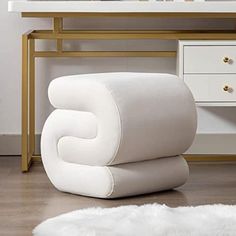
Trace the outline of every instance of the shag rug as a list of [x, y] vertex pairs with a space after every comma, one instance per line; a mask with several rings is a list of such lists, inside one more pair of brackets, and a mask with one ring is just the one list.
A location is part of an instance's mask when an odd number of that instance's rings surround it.
[[45, 221], [36, 227], [32, 233], [36, 236], [236, 236], [236, 206], [220, 205], [209, 205], [193, 207], [186, 207], [170, 208], [165, 205], [151, 204], [153, 205], [133, 206], [125, 206], [114, 208], [92, 208], [75, 211], [52, 218]]

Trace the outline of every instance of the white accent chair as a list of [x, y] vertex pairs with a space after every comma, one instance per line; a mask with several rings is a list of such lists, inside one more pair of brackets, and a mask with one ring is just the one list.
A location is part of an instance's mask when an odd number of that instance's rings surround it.
[[44, 126], [41, 139], [41, 150], [43, 163], [48, 176], [55, 187], [61, 191], [101, 198], [114, 198], [160, 191], [175, 188], [185, 183], [189, 173], [188, 165], [181, 155], [189, 148], [193, 141], [196, 132], [197, 120], [195, 104], [191, 93], [183, 81], [174, 75], [151, 73], [124, 73], [105, 73], [67, 76], [56, 79], [51, 82], [49, 88], [49, 98], [51, 103], [56, 109], [48, 118]]

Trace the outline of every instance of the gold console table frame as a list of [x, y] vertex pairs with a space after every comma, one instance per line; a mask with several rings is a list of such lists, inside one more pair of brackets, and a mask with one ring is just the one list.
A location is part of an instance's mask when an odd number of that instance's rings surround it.
[[[67, 30], [63, 29], [63, 18], [70, 17], [138, 17], [193, 18], [227, 18], [232, 19], [236, 18], [236, 13], [151, 13], [37, 13], [26, 12], [28, 13], [22, 13], [22, 17], [47, 17], [53, 19], [53, 30], [32, 30], [22, 35], [22, 159], [21, 168], [23, 172], [28, 171], [33, 160], [39, 160], [40, 156], [35, 154], [35, 63], [35, 58], [62, 57], [176, 57], [176, 51], [65, 51], [63, 48], [63, 40], [105, 40], [140, 39], [183, 40], [193, 39], [194, 40], [236, 40], [236, 30], [217, 30], [219, 31], [203, 30], [200, 31], [194, 30], [189, 31], [151, 30]], [[41, 39], [55, 40], [57, 45], [55, 51], [36, 51], [35, 46], [35, 40], [43, 40]], [[227, 156], [226, 161], [235, 160], [235, 156]], [[191, 156], [189, 160], [195, 160]], [[211, 160], [210, 156], [207, 160]]]

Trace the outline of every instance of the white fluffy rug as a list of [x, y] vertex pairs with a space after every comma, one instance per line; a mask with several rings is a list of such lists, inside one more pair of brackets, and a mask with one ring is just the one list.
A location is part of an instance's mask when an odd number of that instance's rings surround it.
[[33, 232], [35, 236], [155, 236], [236, 236], [236, 206], [218, 205], [209, 205], [194, 207], [186, 207], [170, 208], [164, 205], [152, 204], [154, 205], [132, 206], [124, 206], [116, 208], [110, 208], [106, 209], [100, 208], [93, 208], [75, 211], [52, 218], [45, 221], [35, 228]]

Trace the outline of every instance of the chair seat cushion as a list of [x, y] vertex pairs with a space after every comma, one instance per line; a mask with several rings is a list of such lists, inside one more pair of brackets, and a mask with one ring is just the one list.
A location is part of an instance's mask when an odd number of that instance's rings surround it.
[[[52, 104], [62, 111], [51, 115], [50, 122], [46, 122], [47, 129], [51, 126], [57, 125], [52, 133], [60, 132], [60, 128], [63, 127], [63, 135], [61, 132], [58, 142], [58, 149], [60, 154], [63, 159], [80, 164], [97, 165], [112, 165], [152, 159], [177, 155], [184, 153], [192, 143], [196, 130], [196, 110], [193, 98], [189, 90], [181, 79], [173, 75], [152, 73], [103, 73], [97, 74], [68, 76], [56, 79], [50, 84], [49, 91], [49, 97]], [[79, 126], [86, 126], [86, 129], [92, 128], [97, 130], [92, 137], [83, 137], [79, 130], [75, 135], [75, 130], [80, 129]], [[87, 122], [93, 122], [93, 124], [84, 124], [84, 118], [79, 119], [82, 112], [88, 116]]]

